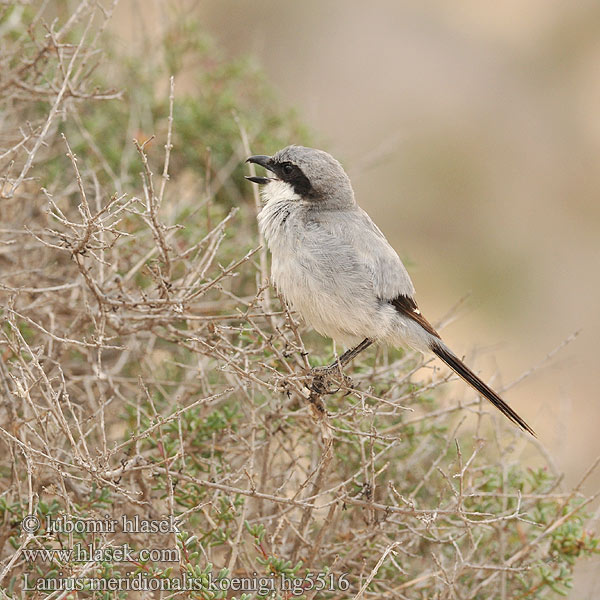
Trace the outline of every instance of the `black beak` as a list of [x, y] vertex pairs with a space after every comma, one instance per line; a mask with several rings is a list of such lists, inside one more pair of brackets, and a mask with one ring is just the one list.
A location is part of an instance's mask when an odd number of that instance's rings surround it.
[[[245, 162], [256, 164], [263, 167], [268, 170], [272, 171], [271, 166], [271, 157], [264, 155], [255, 155], [248, 158]], [[261, 184], [266, 184], [273, 180], [271, 179], [273, 178], [254, 176], [246, 176], [245, 178], [250, 181], [254, 183]]]
[[267, 177], [253, 176], [244, 176], [247, 180], [257, 184], [261, 185], [269, 183], [272, 179]]

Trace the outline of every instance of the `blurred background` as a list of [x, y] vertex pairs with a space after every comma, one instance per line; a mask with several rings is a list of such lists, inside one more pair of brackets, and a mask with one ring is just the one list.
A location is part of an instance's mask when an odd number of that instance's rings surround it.
[[[434, 0], [419, 3], [377, 0], [368, 3], [337, 0], [293, 2], [221, 0], [171, 3], [121, 0], [110, 25], [123, 51], [137, 46], [148, 31], [162, 30], [173, 12], [194, 15], [231, 58], [250, 55], [276, 89], [283, 105], [292, 106], [310, 129], [315, 144], [339, 158], [351, 175], [359, 204], [369, 212], [407, 264], [415, 284], [421, 309], [434, 323], [466, 296], [456, 318], [444, 328], [444, 337], [457, 353], [467, 355], [484, 377], [502, 389], [539, 364], [543, 366], [508, 391], [505, 398], [532, 424], [570, 485], [575, 484], [600, 452], [597, 349], [600, 326], [600, 203], [600, 4], [594, 0], [483, 3], [472, 0], [451, 4]], [[600, 590], [599, 562], [581, 561], [573, 597], [595, 598]], [[592, 494], [600, 484], [598, 477], [589, 481], [585, 490]], [[271, 154], [279, 148], [254, 147], [253, 152]], [[177, 89], [185, 88], [185, 76], [178, 75]]]

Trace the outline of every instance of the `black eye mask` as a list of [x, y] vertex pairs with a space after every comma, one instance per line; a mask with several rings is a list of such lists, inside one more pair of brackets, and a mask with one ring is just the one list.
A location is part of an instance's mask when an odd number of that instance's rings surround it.
[[310, 197], [314, 196], [314, 191], [310, 182], [299, 167], [290, 162], [274, 163], [271, 168], [278, 178], [292, 186], [295, 192], [302, 197]]

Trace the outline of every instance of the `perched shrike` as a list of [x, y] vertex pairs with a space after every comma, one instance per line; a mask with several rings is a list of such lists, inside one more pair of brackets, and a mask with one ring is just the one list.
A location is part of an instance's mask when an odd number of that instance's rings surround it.
[[322, 150], [291, 145], [270, 156], [260, 155], [248, 157], [247, 161], [261, 166], [271, 172], [269, 177], [250, 176], [246, 179], [263, 186], [262, 193], [265, 204], [258, 216], [259, 227], [266, 240], [272, 256], [272, 280], [291, 306], [318, 332], [352, 348], [326, 369], [331, 374], [373, 343], [378, 342], [394, 346], [406, 345], [426, 354], [433, 353], [512, 421], [531, 434], [536, 435], [529, 425], [494, 391], [473, 373], [446, 345], [436, 331], [421, 313], [414, 299], [415, 290], [407, 271], [397, 254], [365, 211], [357, 205], [349, 178], [338, 161]]

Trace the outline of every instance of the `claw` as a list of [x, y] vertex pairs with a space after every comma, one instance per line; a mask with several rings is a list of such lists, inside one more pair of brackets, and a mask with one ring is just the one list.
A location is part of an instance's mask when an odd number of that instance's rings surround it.
[[[342, 388], [338, 385], [337, 389], [329, 389], [328, 385], [336, 374], [341, 374], [338, 365], [333, 365], [335, 366], [317, 367], [310, 370], [309, 375], [314, 379], [309, 387], [312, 392], [320, 395], [337, 393]], [[352, 384], [351, 379], [342, 373], [341, 375], [343, 383], [342, 385], [348, 387]]]

